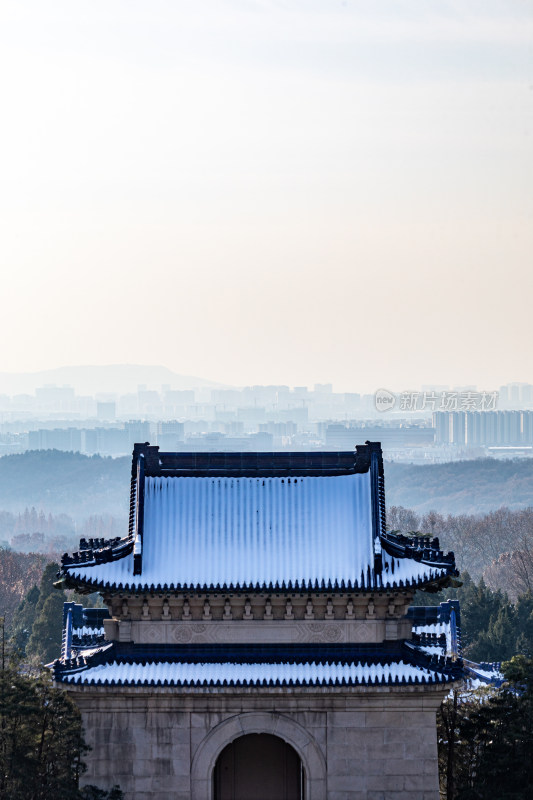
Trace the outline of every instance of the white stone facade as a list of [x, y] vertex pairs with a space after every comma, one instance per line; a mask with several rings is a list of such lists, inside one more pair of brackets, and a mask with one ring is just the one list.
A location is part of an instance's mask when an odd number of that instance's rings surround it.
[[[118, 782], [128, 800], [214, 800], [213, 771], [218, 756], [232, 740], [248, 733], [269, 733], [280, 737], [295, 749], [304, 767], [306, 800], [438, 800], [436, 711], [450, 684], [350, 686], [182, 686], [167, 687], [134, 685], [102, 686], [70, 683], [67, 689], [81, 710], [88, 743], [92, 748], [84, 781], [105, 788]], [[211, 595], [110, 595], [105, 598], [112, 616], [105, 621], [106, 639], [136, 646], [237, 643], [281, 645], [285, 643], [325, 643], [377, 645], [410, 637], [411, 623], [404, 615], [413, 594], [407, 591], [328, 596], [314, 595]]]
[[248, 733], [271, 733], [291, 744], [302, 760], [305, 777], [305, 800], [439, 800], [435, 713], [444, 695], [443, 687], [325, 687], [320, 689], [290, 688], [223, 688], [169, 689], [149, 687], [105, 687], [75, 686], [68, 689], [82, 711], [87, 740], [92, 748], [84, 781], [106, 787], [119, 783], [127, 800], [213, 800], [213, 770], [219, 753], [234, 739]]

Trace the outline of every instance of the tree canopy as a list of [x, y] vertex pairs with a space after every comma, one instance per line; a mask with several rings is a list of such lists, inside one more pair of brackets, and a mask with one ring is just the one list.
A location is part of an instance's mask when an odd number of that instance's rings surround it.
[[533, 783], [533, 659], [518, 655], [501, 665], [507, 682], [500, 690], [489, 689], [472, 691], [457, 690], [443, 703], [439, 717], [439, 755], [442, 793], [446, 800], [529, 800]]
[[80, 713], [64, 691], [53, 688], [50, 672], [41, 669], [36, 675], [24, 674], [16, 658], [8, 654], [0, 665], [0, 797], [12, 800], [108, 800], [120, 800], [122, 794], [117, 786], [109, 791], [90, 786], [79, 790], [79, 780], [85, 769], [83, 758], [88, 751], [83, 736]]

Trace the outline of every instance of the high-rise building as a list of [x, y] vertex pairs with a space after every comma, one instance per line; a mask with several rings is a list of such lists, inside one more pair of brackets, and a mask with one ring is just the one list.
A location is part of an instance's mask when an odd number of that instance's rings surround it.
[[435, 440], [437, 444], [451, 444], [473, 446], [510, 446], [533, 445], [533, 411], [529, 410], [516, 411], [512, 410], [499, 410], [497, 411], [479, 411], [433, 412], [433, 423], [436, 433]]

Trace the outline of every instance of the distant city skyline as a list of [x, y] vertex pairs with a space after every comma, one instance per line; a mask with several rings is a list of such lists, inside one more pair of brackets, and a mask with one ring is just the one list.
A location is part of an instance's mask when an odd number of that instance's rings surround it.
[[533, 382], [531, 336], [533, 177], [533, 5], [515, 0], [407, 1], [230, 0], [74, 3], [63, 0], [6, 0], [0, 10], [0, 65], [6, 78], [0, 87], [4, 123], [0, 131], [2, 242], [1, 372], [45, 370], [59, 364], [148, 363], [229, 385], [332, 383], [338, 391], [413, 390], [424, 384], [471, 385], [489, 389], [513, 381]]
[[460, 392], [477, 391], [497, 392], [503, 387], [529, 387], [533, 390], [533, 382], [516, 380], [480, 386], [472, 382], [431, 383], [422, 381], [417, 385], [386, 386], [382, 385], [370, 386], [360, 380], [351, 390], [335, 385], [332, 381], [322, 380], [301, 384], [277, 381], [273, 382], [260, 381], [254, 384], [230, 384], [215, 381], [204, 375], [184, 375], [160, 364], [79, 364], [32, 371], [0, 372], [0, 394], [11, 396], [35, 391], [46, 387], [73, 388], [77, 394], [96, 395], [133, 393], [143, 387], [150, 390], [160, 391], [165, 387], [181, 390], [192, 389], [234, 389], [238, 391], [251, 387], [286, 386], [292, 391], [303, 387], [311, 392], [323, 387], [328, 391], [344, 393], [374, 394], [380, 390], [391, 391], [397, 395], [418, 392], [421, 396], [432, 391], [453, 391]]
[[149, 441], [165, 451], [224, 452], [248, 452], [282, 450], [352, 449], [356, 441], [382, 441], [385, 455], [392, 460], [431, 464], [466, 457], [531, 457], [533, 453], [533, 384], [516, 383], [479, 391], [476, 386], [448, 387], [439, 385], [395, 392], [382, 388], [374, 392], [337, 392], [331, 383], [321, 382], [309, 387], [278, 384], [233, 387], [175, 373], [163, 367], [116, 365], [109, 367], [74, 367], [22, 375], [0, 373], [0, 456], [23, 453], [27, 451], [55, 450], [116, 457], [129, 454], [135, 443]]

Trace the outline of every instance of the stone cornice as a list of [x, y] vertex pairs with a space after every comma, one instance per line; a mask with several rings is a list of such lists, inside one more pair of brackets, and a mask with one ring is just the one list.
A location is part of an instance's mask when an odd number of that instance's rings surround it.
[[172, 621], [191, 622], [264, 622], [270, 624], [276, 621], [291, 622], [384, 620], [399, 619], [403, 618], [412, 599], [412, 592], [404, 590], [392, 591], [335, 594], [289, 593], [256, 594], [194, 593], [157, 593], [143, 594], [121, 593], [106, 594], [104, 598], [112, 618], [118, 621], [168, 622]]

